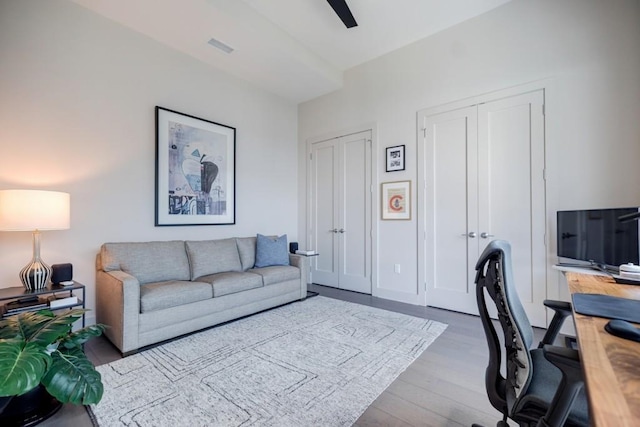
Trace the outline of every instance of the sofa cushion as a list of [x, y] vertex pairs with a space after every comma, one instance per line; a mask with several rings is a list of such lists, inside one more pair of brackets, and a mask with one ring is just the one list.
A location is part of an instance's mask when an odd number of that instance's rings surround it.
[[255, 263], [256, 247], [256, 237], [247, 237], [245, 238], [237, 238], [236, 241], [240, 258], [243, 271], [247, 271], [248, 269], [253, 268]]
[[290, 280], [296, 280], [300, 279], [301, 270], [298, 268], [290, 266], [269, 266], [271, 267], [255, 268], [248, 271], [250, 272], [262, 276], [264, 285], [266, 286]]
[[263, 286], [262, 276], [245, 272], [226, 272], [200, 277], [196, 281], [211, 283], [213, 290], [213, 296], [218, 297], [261, 287]]
[[285, 234], [279, 237], [274, 237], [257, 234], [256, 247], [255, 267], [257, 268], [278, 265], [289, 265], [289, 258], [287, 248], [287, 235]]
[[165, 281], [145, 284], [140, 287], [140, 312], [142, 313], [165, 309], [195, 302], [212, 298], [213, 294], [212, 286], [208, 283], [185, 281]]
[[185, 241], [188, 256], [191, 267], [191, 280], [199, 277], [224, 272], [236, 271], [241, 272], [242, 268], [236, 243], [236, 239], [222, 239], [218, 240], [192, 241]]
[[135, 277], [141, 284], [173, 280], [190, 280], [189, 262], [185, 249], [184, 241], [159, 241], [157, 242], [140, 242], [106, 243], [101, 246], [101, 261], [104, 271], [121, 270]]

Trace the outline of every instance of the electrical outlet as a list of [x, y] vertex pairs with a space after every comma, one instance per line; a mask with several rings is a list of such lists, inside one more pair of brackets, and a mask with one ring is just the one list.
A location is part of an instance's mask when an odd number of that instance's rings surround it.
[[395, 264], [394, 267], [394, 271], [396, 274], [400, 274], [401, 270], [400, 268], [400, 264]]

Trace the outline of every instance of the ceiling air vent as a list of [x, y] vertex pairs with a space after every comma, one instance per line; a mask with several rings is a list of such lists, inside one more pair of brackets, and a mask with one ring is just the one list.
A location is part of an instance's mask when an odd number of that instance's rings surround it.
[[233, 48], [226, 44], [214, 38], [211, 38], [207, 43], [223, 51], [228, 54], [229, 54], [234, 51], [234, 48]]

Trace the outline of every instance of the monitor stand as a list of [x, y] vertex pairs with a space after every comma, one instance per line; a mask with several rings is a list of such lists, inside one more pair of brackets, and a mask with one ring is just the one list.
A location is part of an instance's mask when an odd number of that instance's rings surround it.
[[609, 275], [619, 274], [619, 268], [613, 267], [598, 263], [591, 262], [591, 264], [579, 263], [557, 263], [556, 265], [559, 267], [575, 268], [582, 269], [594, 270], [602, 272]]

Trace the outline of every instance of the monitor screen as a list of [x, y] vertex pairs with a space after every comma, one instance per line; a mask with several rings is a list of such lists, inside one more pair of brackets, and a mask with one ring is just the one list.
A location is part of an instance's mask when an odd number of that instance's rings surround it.
[[557, 251], [559, 257], [568, 258], [616, 267], [622, 264], [629, 263], [639, 264], [639, 229], [637, 220], [625, 220], [624, 216], [629, 216], [638, 213], [639, 208], [624, 208], [589, 210], [557, 211], [557, 218], [558, 244]]

